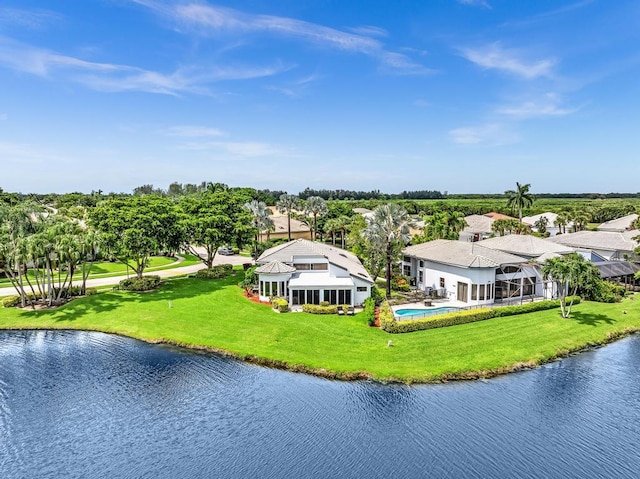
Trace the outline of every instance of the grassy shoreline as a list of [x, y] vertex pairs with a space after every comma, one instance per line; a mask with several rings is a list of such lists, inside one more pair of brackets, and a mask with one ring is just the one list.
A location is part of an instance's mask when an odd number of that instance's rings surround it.
[[[584, 303], [577, 306], [571, 320], [562, 319], [558, 309], [494, 319], [452, 327], [394, 335], [366, 326], [363, 316], [318, 316], [302, 313], [277, 314], [267, 306], [248, 302], [237, 285], [239, 277], [215, 281], [184, 279], [168, 281], [161, 290], [144, 294], [108, 292], [76, 300], [56, 310], [24, 311], [16, 309], [0, 309], [0, 330], [49, 329], [98, 331], [126, 336], [152, 343], [162, 343], [235, 357], [256, 364], [333, 379], [350, 380], [364, 379], [385, 382], [424, 383], [466, 379], [487, 378], [540, 365], [582, 350], [600, 346], [640, 330], [640, 301], [630, 300], [615, 304]], [[386, 347], [389, 339], [394, 343], [394, 347]]]

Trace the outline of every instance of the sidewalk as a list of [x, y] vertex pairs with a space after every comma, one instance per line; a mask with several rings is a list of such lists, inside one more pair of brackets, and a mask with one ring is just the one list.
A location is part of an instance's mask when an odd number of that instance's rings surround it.
[[[165, 270], [153, 271], [144, 274], [156, 275], [162, 278], [167, 278], [181, 275], [194, 273], [201, 269], [205, 268], [205, 264], [201, 263], [200, 264]], [[122, 280], [136, 275], [131, 273], [129, 276], [125, 275], [103, 278], [91, 279], [86, 282], [87, 287], [99, 287], [118, 284]], [[217, 255], [214, 259], [214, 265], [221, 264], [241, 265], [249, 262], [253, 262], [252, 258], [238, 255], [228, 256]], [[0, 289], [0, 297], [18, 294], [14, 287], [4, 287]], [[81, 286], [82, 281], [74, 281], [73, 286]]]

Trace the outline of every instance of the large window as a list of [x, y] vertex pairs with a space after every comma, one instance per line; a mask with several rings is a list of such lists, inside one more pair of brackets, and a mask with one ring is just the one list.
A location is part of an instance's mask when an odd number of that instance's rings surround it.
[[297, 270], [302, 271], [324, 271], [328, 270], [328, 264], [326, 263], [297, 263], [293, 265]]
[[439, 281], [440, 287], [441, 288], [445, 288], [445, 278], [441, 277]]

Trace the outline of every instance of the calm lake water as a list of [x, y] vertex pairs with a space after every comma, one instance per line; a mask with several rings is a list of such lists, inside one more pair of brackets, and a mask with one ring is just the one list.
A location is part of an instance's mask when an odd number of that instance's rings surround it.
[[640, 469], [640, 337], [632, 337], [606, 347], [533, 370], [486, 381], [417, 386], [405, 386], [338, 382], [248, 365], [241, 362], [98, 333], [72, 332], [0, 332], [0, 478], [178, 478], [182, 477], [253, 478], [390, 478], [436, 477], [529, 478], [638, 477]]

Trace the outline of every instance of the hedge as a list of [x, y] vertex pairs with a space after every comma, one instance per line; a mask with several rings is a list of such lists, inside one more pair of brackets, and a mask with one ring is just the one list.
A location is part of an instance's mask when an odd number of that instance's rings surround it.
[[363, 312], [365, 318], [368, 325], [373, 327], [375, 324], [375, 299], [371, 297], [365, 300]]
[[274, 309], [280, 312], [280, 313], [284, 313], [289, 311], [289, 305], [287, 300], [283, 298], [272, 298], [271, 302]]
[[[379, 317], [381, 329], [389, 333], [403, 333], [449, 326], [464, 324], [494, 318], [527, 313], [544, 310], [553, 309], [560, 306], [560, 300], [547, 300], [520, 305], [499, 307], [493, 309], [487, 308], [482, 308], [470, 310], [466, 310], [430, 316], [414, 320], [396, 321], [390, 306], [388, 302], [384, 302], [381, 308]], [[573, 304], [575, 305], [580, 303], [580, 297], [575, 296]], [[566, 297], [566, 304], [570, 304], [572, 297]]]
[[302, 311], [306, 313], [315, 314], [338, 314], [338, 305], [323, 306], [312, 304], [304, 304], [302, 307]]
[[[21, 299], [20, 295], [12, 295], [3, 297], [1, 302], [3, 307], [8, 308], [13, 307], [17, 307], [21, 305]], [[66, 295], [63, 295], [64, 298], [71, 297], [75, 297], [80, 296], [81, 288], [78, 286], [72, 286], [68, 291]], [[85, 296], [89, 296], [93, 295], [98, 293], [97, 288], [93, 287], [91, 288], [86, 288]], [[38, 300], [39, 297], [30, 292], [26, 294], [27, 300]]]
[[119, 286], [119, 290], [130, 291], [134, 291], [138, 292], [147, 291], [157, 288], [159, 286], [161, 279], [159, 276], [153, 275], [148, 276], [144, 276], [140, 278], [130, 278], [120, 281]]
[[227, 277], [232, 273], [233, 267], [231, 264], [221, 264], [213, 266], [211, 269], [203, 269], [196, 272], [195, 277], [201, 279], [219, 279]]

